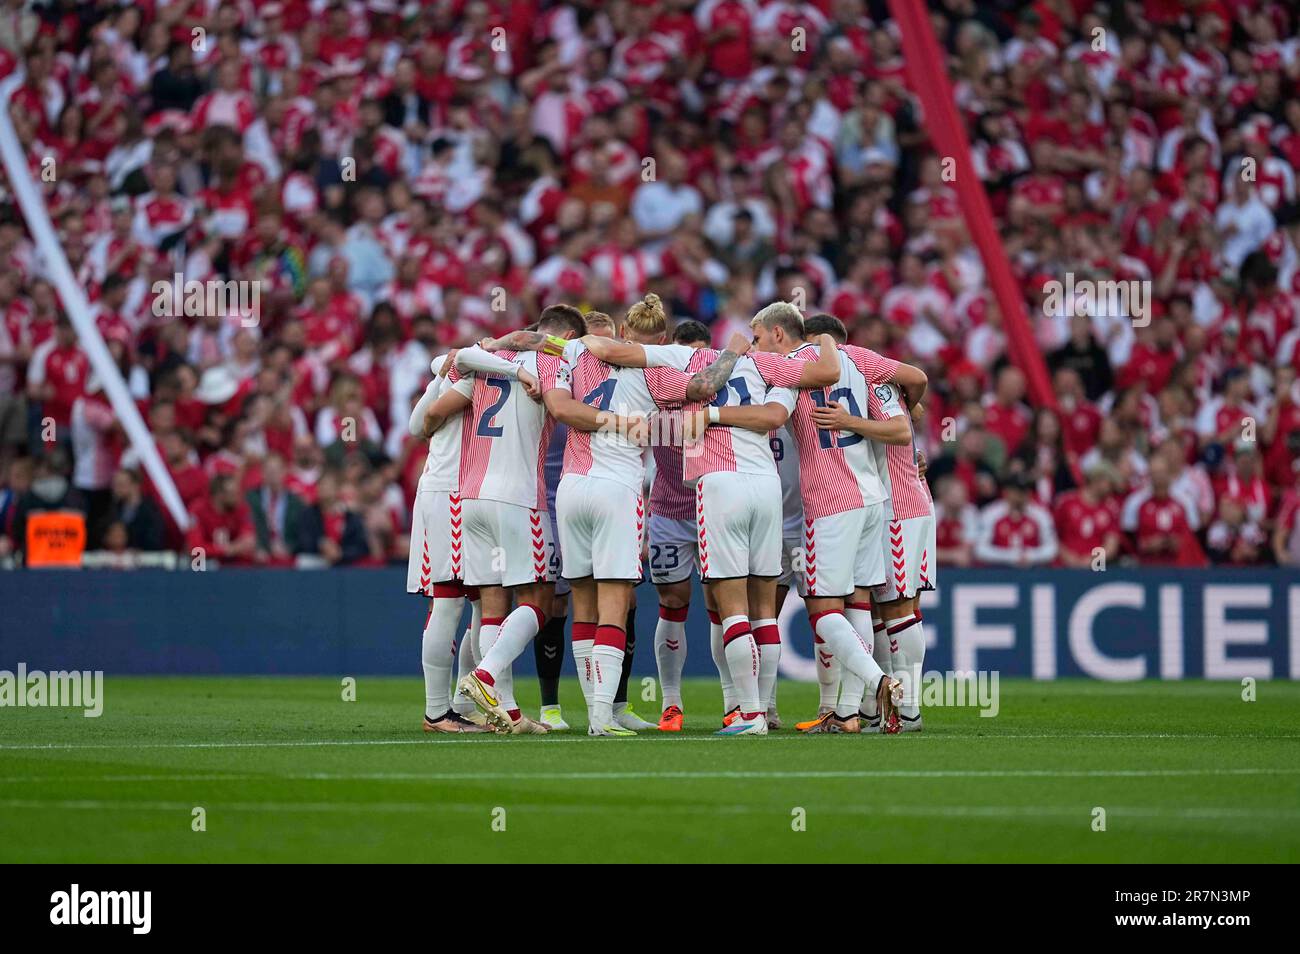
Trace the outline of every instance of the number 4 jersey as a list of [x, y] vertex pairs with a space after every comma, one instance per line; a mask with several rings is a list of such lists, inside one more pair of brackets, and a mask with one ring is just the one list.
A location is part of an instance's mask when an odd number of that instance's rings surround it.
[[[576, 399], [598, 410], [623, 415], [650, 415], [657, 410], [678, 407], [685, 399], [691, 375], [671, 367], [643, 368], [623, 368], [610, 365], [594, 356], [581, 342], [575, 341], [565, 347], [564, 365], [554, 385], [569, 392]], [[613, 480], [640, 494], [645, 472], [644, 450], [640, 445], [629, 443], [622, 434], [607, 431], [586, 432], [570, 427], [565, 452], [563, 473], [585, 475]]]

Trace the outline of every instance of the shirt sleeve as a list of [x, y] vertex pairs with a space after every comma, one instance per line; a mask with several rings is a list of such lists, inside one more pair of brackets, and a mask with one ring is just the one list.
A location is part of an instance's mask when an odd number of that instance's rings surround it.
[[652, 398], [659, 407], [677, 405], [686, 401], [688, 387], [692, 376], [675, 368], [661, 367], [649, 367], [644, 370], [645, 381]]
[[566, 351], [566, 357], [561, 360], [555, 376], [554, 388], [562, 390], [572, 395], [572, 388], [573, 364], [569, 359]]
[[646, 357], [646, 368], [669, 367], [683, 372], [696, 351], [686, 345], [670, 344], [668, 345], [643, 345]]
[[891, 381], [899, 367], [900, 362], [883, 356], [869, 349], [849, 345], [846, 349], [850, 358], [871, 385]]
[[868, 418], [876, 420], [888, 420], [905, 414], [899, 396], [898, 390], [894, 385], [885, 383], [870, 384], [870, 391], [868, 403]]
[[792, 414], [798, 398], [798, 390], [785, 387], [773, 387], [768, 390], [763, 404], [779, 404], [785, 408], [788, 414]]
[[537, 359], [538, 379], [541, 393], [544, 394], [548, 391], [563, 386], [558, 381], [563, 363], [561, 358], [539, 353]]
[[783, 388], [794, 388], [799, 386], [805, 366], [805, 360], [777, 355], [770, 352], [752, 352], [748, 354], [754, 361], [760, 374], [770, 387]]

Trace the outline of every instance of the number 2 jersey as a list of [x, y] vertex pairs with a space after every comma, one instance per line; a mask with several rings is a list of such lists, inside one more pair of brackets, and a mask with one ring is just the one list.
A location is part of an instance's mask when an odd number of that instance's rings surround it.
[[[564, 364], [554, 385], [569, 392], [576, 399], [598, 410], [623, 415], [649, 415], [657, 410], [678, 407], [685, 399], [691, 375], [672, 367], [626, 368], [611, 365], [597, 358], [578, 340], [567, 345], [564, 352]], [[645, 470], [643, 446], [627, 442], [624, 436], [612, 431], [587, 432], [570, 427], [565, 450], [563, 473], [594, 476], [615, 481], [641, 494]]]
[[[542, 403], [529, 397], [521, 383], [511, 378], [464, 373], [453, 367], [447, 379], [454, 386], [463, 378], [474, 380], [470, 406], [464, 414], [460, 455], [459, 486], [461, 498], [494, 500], [541, 511], [548, 509], [545, 481], [545, 459], [554, 424]], [[556, 387], [563, 372], [562, 359], [537, 352], [502, 351], [495, 353], [536, 376], [543, 394]]]
[[[737, 427], [714, 425], [707, 428], [700, 443], [683, 449], [684, 480], [692, 484], [705, 474], [717, 472], [736, 472], [777, 477], [777, 470], [768, 434]], [[803, 372], [803, 361], [764, 352], [754, 352], [738, 359], [727, 382], [710, 403], [716, 407], [759, 405], [777, 402], [792, 410], [795, 404], [797, 388]], [[673, 344], [644, 346], [648, 366], [676, 368], [689, 374], [702, 370], [715, 361], [720, 351]]]

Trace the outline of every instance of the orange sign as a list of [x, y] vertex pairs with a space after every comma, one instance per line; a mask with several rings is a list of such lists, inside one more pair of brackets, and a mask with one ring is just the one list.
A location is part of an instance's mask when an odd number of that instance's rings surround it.
[[86, 542], [85, 516], [76, 511], [34, 512], [27, 517], [26, 566], [31, 567], [79, 567]]

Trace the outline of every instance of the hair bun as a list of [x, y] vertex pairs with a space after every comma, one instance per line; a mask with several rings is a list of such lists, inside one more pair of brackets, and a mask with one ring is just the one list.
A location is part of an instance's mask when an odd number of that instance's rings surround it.
[[655, 293], [648, 293], [643, 297], [643, 301], [649, 308], [656, 308], [660, 307], [662, 303], [660, 297]]

